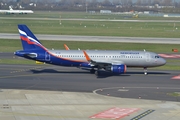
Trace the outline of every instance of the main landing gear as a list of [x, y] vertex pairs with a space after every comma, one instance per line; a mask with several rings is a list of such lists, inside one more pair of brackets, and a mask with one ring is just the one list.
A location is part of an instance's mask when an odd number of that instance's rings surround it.
[[93, 67], [90, 71], [90, 73], [95, 74], [97, 76], [101, 75], [100, 74], [100, 68], [98, 67], [96, 71]]
[[98, 71], [95, 71], [95, 75], [98, 76], [100, 75], [100, 71], [96, 70]]
[[147, 75], [147, 67], [144, 67], [144, 75]]
[[92, 68], [90, 71], [90, 73], [94, 74], [96, 72], [95, 69]]

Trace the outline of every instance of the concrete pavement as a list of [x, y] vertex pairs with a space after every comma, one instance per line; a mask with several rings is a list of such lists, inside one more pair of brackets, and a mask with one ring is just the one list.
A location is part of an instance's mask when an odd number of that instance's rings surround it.
[[[3, 120], [91, 120], [90, 116], [91, 116], [114, 107], [123, 108], [138, 108], [139, 110], [127, 116], [125, 116], [120, 120], [130, 120], [133, 118], [150, 109], [155, 111], [141, 118], [143, 120], [180, 120], [180, 102], [169, 102], [149, 100], [135, 99], [131, 99], [117, 98], [108, 96], [104, 96], [91, 93], [70, 92], [52, 91], [27, 90], [1, 89], [0, 96], [0, 119]], [[95, 118], [92, 120], [100, 120]]]

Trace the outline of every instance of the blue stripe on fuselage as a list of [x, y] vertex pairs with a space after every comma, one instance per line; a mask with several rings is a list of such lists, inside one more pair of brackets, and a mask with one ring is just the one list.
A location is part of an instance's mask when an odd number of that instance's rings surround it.
[[[46, 60], [44, 61], [49, 64], [53, 64], [63, 66], [74, 66], [78, 67], [82, 65], [80, 64], [87, 64], [87, 67], [89, 63], [85, 61], [79, 61], [79, 62], [75, 60], [73, 61], [74, 60], [69, 60], [58, 57], [55, 56], [50, 54], [50, 61]], [[89, 67], [91, 67], [90, 64]]]

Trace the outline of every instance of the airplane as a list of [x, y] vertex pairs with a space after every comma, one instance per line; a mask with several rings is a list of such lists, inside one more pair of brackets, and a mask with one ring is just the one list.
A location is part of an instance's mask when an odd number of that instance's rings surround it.
[[162, 58], [157, 54], [152, 52], [142, 51], [126, 51], [120, 50], [122, 51], [116, 50], [117, 51], [111, 50], [54, 50], [48, 49], [41, 44], [41, 43], [26, 25], [20, 24], [19, 23], [18, 28], [23, 49], [24, 50], [18, 50], [14, 52], [15, 55], [21, 57], [32, 60], [37, 61], [44, 63], [62, 66], [85, 68], [89, 69], [91, 73], [95, 73], [98, 77], [100, 75], [102, 70], [105, 71], [111, 72], [117, 74], [123, 74], [127, 71], [127, 67], [139, 67], [144, 68], [144, 74], [147, 75], [147, 68], [150, 67], [154, 67], [161, 66], [166, 64], [166, 60]]
[[32, 10], [13, 10], [11, 6], [9, 6], [9, 9], [11, 10], [0, 10], [0, 13], [11, 14], [17, 14], [15, 13], [19, 14], [23, 14], [34, 13]]

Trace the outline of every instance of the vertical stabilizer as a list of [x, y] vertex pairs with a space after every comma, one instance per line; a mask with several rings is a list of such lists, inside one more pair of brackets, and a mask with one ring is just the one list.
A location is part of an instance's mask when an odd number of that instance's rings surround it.
[[19, 31], [22, 44], [24, 50], [41, 50], [45, 49], [44, 50], [46, 49], [35, 36], [26, 25], [18, 25], [18, 29]]
[[12, 6], [9, 6], [9, 9], [12, 10], [13, 10]]

